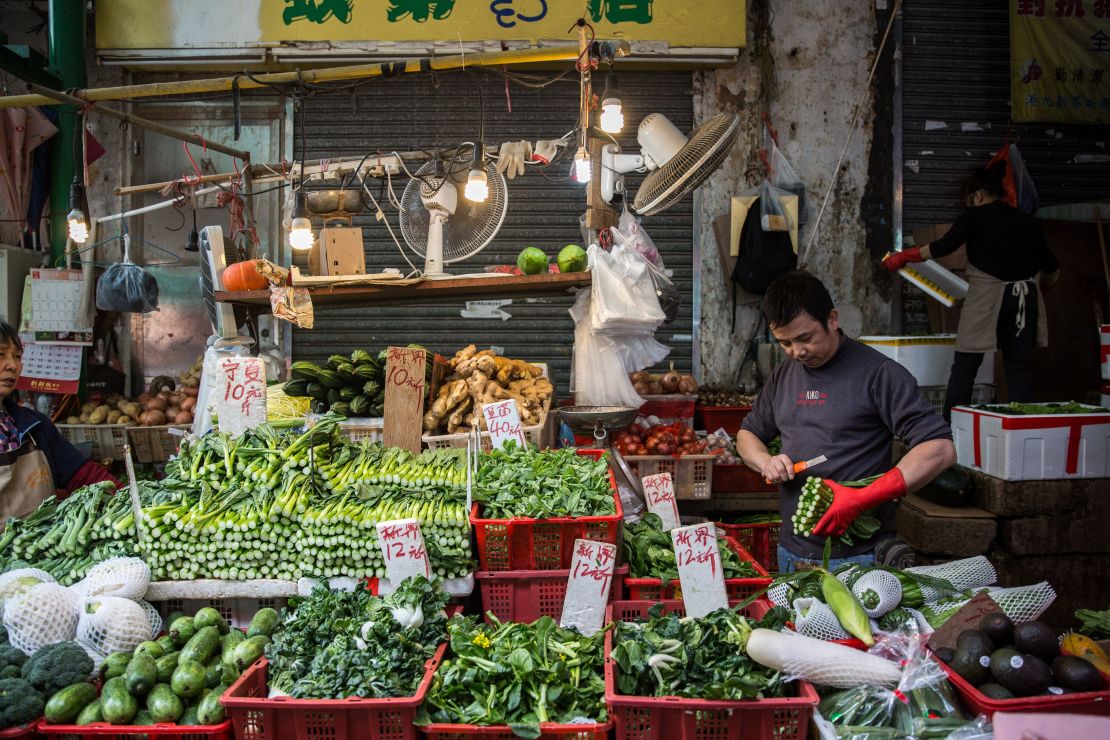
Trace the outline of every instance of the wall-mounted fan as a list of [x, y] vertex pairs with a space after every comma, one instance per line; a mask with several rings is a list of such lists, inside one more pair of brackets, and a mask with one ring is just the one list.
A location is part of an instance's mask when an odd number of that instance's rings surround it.
[[233, 243], [225, 243], [221, 226], [207, 226], [199, 231], [199, 241], [200, 282], [206, 309], [214, 331], [214, 336], [221, 340], [221, 344], [235, 340], [239, 335], [238, 327], [247, 322], [247, 313], [245, 308], [228, 303], [215, 301], [215, 291], [224, 289], [222, 279], [224, 269], [230, 264], [240, 261], [238, 251]]
[[739, 133], [739, 116], [732, 114], [720, 114], [703, 123], [687, 138], [661, 113], [653, 113], [642, 119], [637, 132], [637, 140], [641, 148], [640, 154], [624, 154], [615, 143], [603, 146], [600, 187], [603, 199], [611, 203], [615, 195], [624, 191], [624, 173], [647, 169], [651, 172], [640, 185], [633, 202], [634, 211], [642, 215], [651, 215], [666, 210], [703, 183], [722, 163]]
[[467, 177], [469, 158], [456, 159], [448, 174], [445, 162], [434, 159], [423, 165], [407, 185], [401, 199], [400, 226], [403, 237], [410, 249], [425, 259], [424, 276], [430, 278], [445, 276], [444, 265], [461, 261], [477, 253], [491, 241], [503, 223], [507, 209], [507, 187], [504, 179], [491, 163], [485, 163], [489, 192], [485, 202], [473, 202], [460, 196]]

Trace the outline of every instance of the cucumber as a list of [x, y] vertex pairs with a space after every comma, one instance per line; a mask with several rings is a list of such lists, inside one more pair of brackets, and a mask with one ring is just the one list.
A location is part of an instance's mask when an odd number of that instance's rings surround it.
[[161, 683], [155, 686], [148, 695], [146, 705], [155, 723], [168, 722], [176, 722], [182, 715], [184, 711], [182, 700], [176, 695], [174, 690], [167, 684]]
[[156, 660], [157, 676], [158, 683], [168, 683], [172, 675], [178, 664], [180, 654], [179, 650], [168, 654]]
[[193, 617], [194, 625], [198, 631], [206, 627], [211, 626], [216, 627], [220, 635], [229, 633], [229, 624], [215, 608], [211, 607], [207, 607], [200, 609]]
[[249, 638], [237, 646], [233, 653], [233, 660], [235, 665], [240, 671], [244, 670], [262, 657], [266, 646], [269, 642], [269, 637], [262, 635]]
[[88, 704], [96, 700], [96, 689], [91, 683], [83, 682], [71, 685], [55, 693], [46, 704], [44, 712], [45, 721], [49, 724], [71, 724]]
[[224, 722], [226, 718], [226, 714], [224, 708], [220, 702], [220, 694], [216, 692], [212, 692], [206, 696], [197, 706], [197, 716], [201, 725], [214, 725]]
[[174, 642], [173, 638], [167, 634], [160, 636], [155, 642], [163, 649], [163, 655], [171, 653], [177, 650], [178, 648]]
[[126, 653], [120, 652], [109, 655], [104, 664], [104, 675], [105, 679], [109, 679], [121, 676], [125, 673], [128, 664], [133, 656], [132, 653]]
[[[149, 710], [143, 709], [139, 709], [131, 722], [132, 725], [137, 726], [147, 726], [152, 725], [156, 722]], [[148, 736], [144, 734], [133, 736], [134, 737], [141, 740], [147, 740]]]
[[179, 617], [185, 616], [183, 612], [179, 610], [176, 610], [171, 612], [165, 620], [165, 624], [172, 625]]
[[158, 670], [155, 660], [148, 655], [140, 653], [133, 656], [127, 667], [124, 677], [125, 684], [128, 692], [137, 697], [143, 697], [151, 690], [157, 681]]
[[231, 653], [237, 645], [246, 639], [246, 635], [238, 629], [231, 629], [228, 634], [220, 636], [220, 655], [225, 655]]
[[90, 724], [94, 722], [104, 722], [101, 710], [101, 706], [99, 698], [85, 705], [75, 720], [75, 724], [80, 726]]
[[271, 607], [266, 607], [259, 610], [252, 619], [248, 627], [247, 633], [247, 637], [254, 637], [262, 634], [271, 638], [278, 625], [279, 619], [277, 611]]
[[206, 666], [206, 675], [205, 686], [208, 688], [214, 688], [220, 685], [222, 681], [224, 668], [220, 656], [215, 656], [210, 660]]
[[178, 722], [178, 726], [196, 726], [200, 724], [196, 705], [191, 705], [186, 708]]
[[168, 634], [173, 640], [176, 647], [181, 648], [196, 634], [197, 628], [194, 623], [193, 617], [183, 616], [171, 623], [169, 629]]
[[173, 673], [170, 683], [174, 694], [185, 699], [197, 697], [206, 686], [207, 678], [207, 671], [204, 665], [196, 661], [190, 660], [181, 660]]
[[216, 626], [207, 626], [199, 629], [196, 633], [182, 649], [178, 661], [192, 660], [202, 663], [206, 663], [216, 651], [220, 644], [220, 634]]
[[106, 682], [102, 690], [100, 699], [101, 711], [104, 721], [114, 725], [125, 725], [130, 723], [138, 711], [138, 705], [135, 699], [127, 690], [125, 680], [121, 677], [112, 679]]
[[134, 652], [135, 655], [144, 654], [155, 660], [163, 656], [165, 652], [161, 646], [156, 641], [148, 641], [140, 643], [135, 649]]
[[225, 663], [221, 665], [222, 672], [220, 682], [221, 685], [229, 686], [235, 682], [240, 677], [241, 673], [239, 669], [232, 663]]

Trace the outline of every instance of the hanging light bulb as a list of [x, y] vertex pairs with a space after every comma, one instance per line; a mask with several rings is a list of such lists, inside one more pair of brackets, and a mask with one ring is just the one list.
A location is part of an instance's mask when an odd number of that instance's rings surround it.
[[575, 154], [574, 165], [575, 180], [579, 183], [587, 183], [590, 181], [592, 168], [589, 154], [584, 146], [580, 146]]
[[67, 216], [68, 233], [70, 240], [77, 244], [84, 244], [88, 238], [88, 224], [82, 208], [83, 194], [84, 187], [75, 179], [70, 188], [70, 205], [71, 209]]
[[313, 247], [313, 234], [311, 222], [307, 215], [307, 197], [303, 190], [298, 190], [296, 194], [292, 220], [290, 225], [289, 242], [291, 247], [295, 250], [307, 250]]
[[617, 134], [622, 130], [624, 123], [624, 118], [622, 110], [622, 104], [616, 82], [616, 75], [610, 67], [606, 80], [605, 88], [602, 95], [600, 125], [602, 130], [611, 134]]
[[480, 142], [474, 145], [472, 159], [467, 181], [464, 191], [464, 196], [469, 200], [476, 203], [483, 203], [489, 198], [488, 176], [484, 165], [483, 146]]

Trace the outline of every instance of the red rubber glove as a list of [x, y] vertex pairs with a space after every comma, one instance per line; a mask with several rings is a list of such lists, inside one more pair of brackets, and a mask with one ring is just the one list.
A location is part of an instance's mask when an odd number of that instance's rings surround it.
[[111, 475], [107, 468], [100, 464], [88, 459], [74, 474], [58, 495], [58, 500], [63, 500], [79, 488], [99, 482], [110, 481], [118, 489], [122, 486], [121, 482]]
[[827, 537], [841, 535], [861, 513], [880, 504], [895, 500], [907, 493], [906, 483], [899, 468], [893, 468], [871, 484], [862, 488], [849, 488], [829, 480], [823, 482], [833, 491], [834, 497], [833, 503], [814, 528], [813, 532], [814, 536]]
[[903, 268], [906, 264], [923, 262], [925, 258], [921, 255], [920, 248], [916, 247], [910, 247], [898, 252], [891, 253], [885, 257], [882, 264], [888, 271], [895, 272]]

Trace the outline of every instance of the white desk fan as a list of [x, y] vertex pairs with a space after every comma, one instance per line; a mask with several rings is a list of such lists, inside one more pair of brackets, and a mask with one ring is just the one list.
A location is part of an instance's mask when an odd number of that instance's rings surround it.
[[640, 154], [624, 154], [615, 143], [603, 146], [600, 189], [603, 199], [611, 203], [615, 194], [624, 191], [624, 173], [646, 169], [651, 171], [638, 188], [632, 208], [641, 215], [653, 215], [671, 207], [704, 182], [723, 162], [739, 132], [739, 117], [734, 114], [720, 114], [706, 121], [687, 138], [661, 113], [653, 113], [642, 119], [637, 132], [637, 140], [641, 148]]
[[421, 167], [407, 185], [401, 199], [400, 226], [403, 238], [411, 250], [425, 259], [424, 278], [448, 278], [443, 265], [462, 261], [479, 252], [493, 239], [503, 223], [507, 210], [507, 188], [504, 178], [490, 162], [485, 163], [489, 193], [485, 202], [472, 202], [460, 196], [468, 171], [469, 158], [456, 160], [449, 176], [445, 175], [443, 162], [434, 159]]

